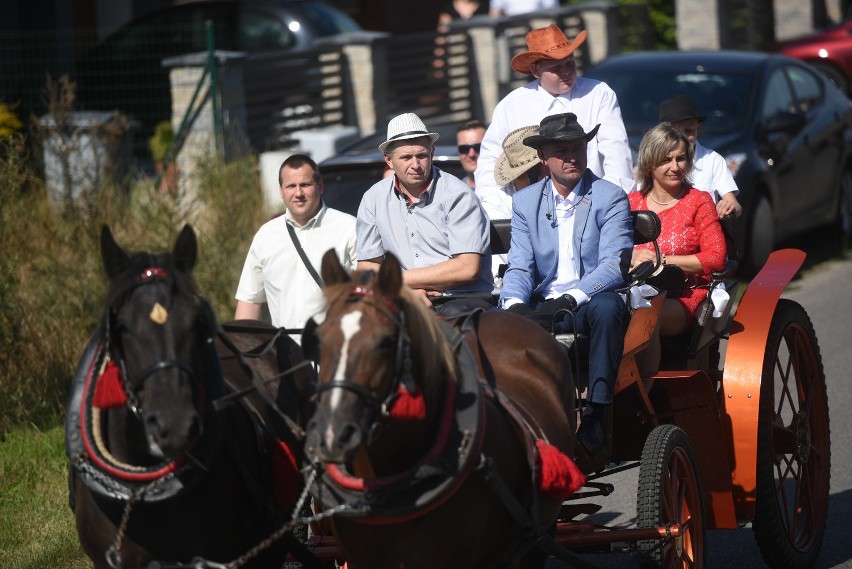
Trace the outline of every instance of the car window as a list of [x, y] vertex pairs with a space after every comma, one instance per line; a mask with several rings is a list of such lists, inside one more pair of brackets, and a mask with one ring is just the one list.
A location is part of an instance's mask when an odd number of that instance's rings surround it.
[[784, 69], [776, 69], [770, 76], [767, 82], [762, 109], [761, 118], [765, 120], [787, 113], [795, 113], [797, 109], [793, 95], [790, 89], [786, 74]]
[[238, 49], [245, 51], [257, 51], [281, 49], [290, 49], [295, 43], [294, 35], [281, 19], [274, 19], [267, 14], [245, 10], [240, 16], [237, 33]]
[[807, 70], [800, 67], [791, 65], [787, 67], [787, 74], [793, 89], [797, 102], [797, 107], [800, 112], [807, 113], [818, 106], [822, 98], [823, 93], [818, 78]]
[[702, 135], [712, 136], [740, 131], [745, 123], [748, 110], [751, 103], [754, 78], [745, 73], [713, 73], [694, 70], [689, 71], [669, 70], [649, 72], [645, 69], [633, 70], [620, 68], [604, 70], [600, 69], [590, 71], [588, 76], [606, 82], [617, 94], [628, 135], [641, 136], [658, 122], [660, 101], [681, 94], [689, 95], [694, 101], [696, 108], [701, 109], [707, 118], [702, 129]]

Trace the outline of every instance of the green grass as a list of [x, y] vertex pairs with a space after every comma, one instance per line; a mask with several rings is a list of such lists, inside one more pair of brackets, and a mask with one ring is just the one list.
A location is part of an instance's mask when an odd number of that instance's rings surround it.
[[91, 562], [84, 555], [77, 539], [73, 515], [68, 505], [68, 488], [67, 481], [68, 463], [64, 448], [64, 428], [56, 427], [46, 431], [23, 427], [8, 433], [0, 445], [0, 555], [0, 567], [7, 569], [73, 569], [91, 567]]

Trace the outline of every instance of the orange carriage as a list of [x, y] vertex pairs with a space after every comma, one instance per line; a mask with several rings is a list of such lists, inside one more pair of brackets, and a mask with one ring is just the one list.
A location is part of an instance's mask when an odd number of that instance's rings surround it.
[[[576, 459], [587, 476], [586, 487], [564, 502], [554, 533], [536, 537], [547, 553], [577, 566], [591, 566], [576, 552], [613, 550], [612, 545], [628, 543], [627, 549], [645, 555], [642, 559], [663, 567], [705, 567], [705, 529], [738, 529], [751, 522], [762, 556], [771, 567], [809, 567], [814, 563], [822, 542], [828, 505], [830, 466], [829, 421], [825, 379], [817, 340], [806, 311], [797, 303], [780, 297], [805, 260], [804, 252], [788, 249], [775, 251], [747, 287], [732, 318], [731, 311], [739, 284], [728, 280], [736, 265], [715, 276], [714, 285], [725, 289], [731, 300], [725, 307], [713, 307], [709, 299], [689, 334], [665, 344], [660, 372], [642, 377], [635, 356], [650, 342], [664, 294], [633, 311], [615, 389], [612, 435], [604, 452], [592, 457], [580, 454]], [[611, 493], [612, 486], [598, 480], [630, 468], [639, 468], [636, 527], [615, 530], [596, 525], [585, 516], [598, 508], [588, 500]], [[316, 523], [307, 544], [320, 558], [341, 560], [342, 554], [326, 527]], [[499, 252], [508, 242], [508, 225], [498, 223], [492, 227], [492, 248]], [[582, 369], [578, 369], [578, 402], [582, 400]], [[570, 350], [573, 338], [560, 338]]]

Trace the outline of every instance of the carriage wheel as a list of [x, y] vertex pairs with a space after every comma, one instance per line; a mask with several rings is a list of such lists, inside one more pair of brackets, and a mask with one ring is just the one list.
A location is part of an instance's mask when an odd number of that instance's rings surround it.
[[776, 308], [769, 331], [762, 373], [758, 433], [756, 503], [753, 527], [757, 542], [766, 563], [771, 567], [788, 568], [810, 567], [814, 562], [823, 541], [828, 505], [830, 470], [829, 415], [824, 372], [816, 337], [807, 313], [798, 303], [782, 298]]
[[652, 566], [668, 568], [704, 568], [705, 542], [705, 523], [703, 497], [701, 493], [697, 464], [691, 443], [683, 430], [674, 425], [664, 424], [655, 428], [646, 440], [641, 457], [637, 504], [637, 520], [639, 527], [653, 527], [673, 523], [681, 524], [681, 533], [678, 537], [638, 542], [639, 549], [649, 554]]

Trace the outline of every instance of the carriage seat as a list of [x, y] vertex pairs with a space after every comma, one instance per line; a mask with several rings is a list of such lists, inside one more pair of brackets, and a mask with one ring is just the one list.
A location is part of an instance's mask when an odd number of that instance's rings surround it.
[[[504, 255], [508, 254], [511, 242], [511, 219], [497, 219], [490, 221], [490, 246], [492, 255]], [[498, 268], [497, 277], [502, 278], [505, 273], [507, 265], [502, 263]]]

